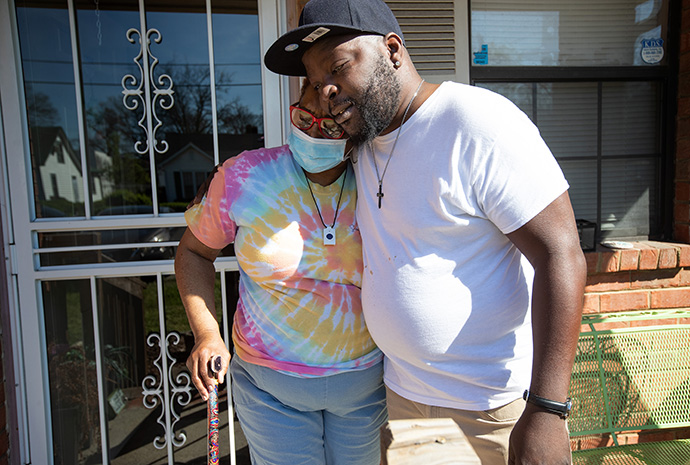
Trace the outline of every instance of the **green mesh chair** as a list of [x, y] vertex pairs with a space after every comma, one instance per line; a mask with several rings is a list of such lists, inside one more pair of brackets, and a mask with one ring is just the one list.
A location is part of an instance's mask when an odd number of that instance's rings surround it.
[[[581, 332], [569, 391], [573, 402], [569, 424], [571, 439], [586, 447], [600, 443], [602, 434], [610, 434], [615, 446], [581, 450], [573, 453], [573, 464], [611, 464], [690, 465], [690, 439], [684, 439], [628, 445], [619, 445], [617, 434], [634, 431], [673, 428], [690, 426], [690, 324], [673, 324], [683, 318], [690, 318], [690, 311], [666, 311], [587, 316], [582, 320], [591, 330]], [[595, 330], [600, 323], [629, 322], [633, 326], [621, 329]], [[671, 324], [664, 326], [644, 326], [644, 320], [668, 319]]]

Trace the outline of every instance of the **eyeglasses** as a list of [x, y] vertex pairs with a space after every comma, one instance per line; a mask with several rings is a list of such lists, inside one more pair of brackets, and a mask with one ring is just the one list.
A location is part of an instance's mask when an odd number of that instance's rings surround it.
[[308, 111], [298, 107], [295, 105], [290, 105], [290, 116], [292, 124], [296, 127], [305, 131], [311, 128], [316, 123], [321, 134], [325, 137], [331, 139], [339, 139], [343, 137], [345, 133], [343, 129], [330, 117], [318, 118]]

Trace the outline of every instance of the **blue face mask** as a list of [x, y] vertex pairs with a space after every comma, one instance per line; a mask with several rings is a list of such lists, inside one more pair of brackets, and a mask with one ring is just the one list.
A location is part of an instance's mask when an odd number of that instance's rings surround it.
[[291, 131], [288, 137], [288, 144], [295, 160], [306, 171], [310, 173], [318, 173], [323, 172], [336, 166], [344, 160], [345, 147], [347, 142], [347, 139], [328, 139], [314, 138], [309, 136], [301, 130], [291, 125]]

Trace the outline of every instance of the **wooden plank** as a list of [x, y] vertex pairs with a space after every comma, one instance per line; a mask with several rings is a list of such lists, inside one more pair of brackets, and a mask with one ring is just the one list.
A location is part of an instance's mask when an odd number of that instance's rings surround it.
[[382, 465], [478, 465], [479, 462], [474, 451], [470, 446], [464, 434], [453, 420], [449, 418], [442, 418], [438, 419], [416, 419], [392, 420], [382, 427], [381, 434], [382, 458]]

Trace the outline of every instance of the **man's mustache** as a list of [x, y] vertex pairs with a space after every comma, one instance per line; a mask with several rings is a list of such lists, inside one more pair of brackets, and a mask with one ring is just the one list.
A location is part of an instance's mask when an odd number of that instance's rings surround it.
[[337, 116], [337, 114], [333, 112], [333, 108], [345, 108], [350, 105], [351, 105], [357, 108], [360, 106], [357, 101], [350, 97], [346, 97], [339, 100], [334, 100], [329, 103], [329, 114], [333, 117]]

